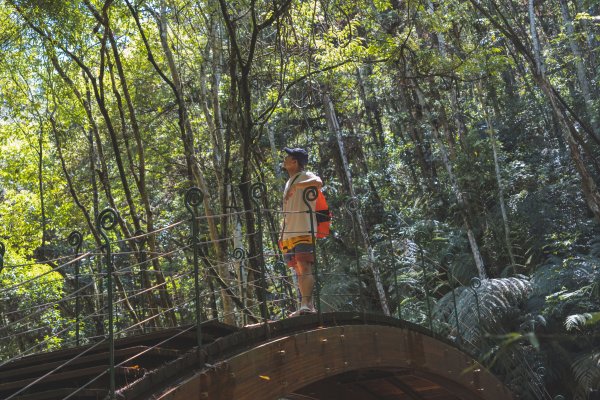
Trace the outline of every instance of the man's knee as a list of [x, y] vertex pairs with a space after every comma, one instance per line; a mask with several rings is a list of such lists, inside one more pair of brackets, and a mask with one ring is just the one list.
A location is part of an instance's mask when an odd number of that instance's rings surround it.
[[304, 261], [298, 261], [296, 265], [296, 272], [300, 275], [308, 275], [312, 274], [312, 267], [313, 263], [312, 262]]

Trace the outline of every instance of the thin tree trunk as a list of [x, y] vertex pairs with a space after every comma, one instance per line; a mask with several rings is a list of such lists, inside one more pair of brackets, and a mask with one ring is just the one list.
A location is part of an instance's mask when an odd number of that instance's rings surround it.
[[[503, 222], [505, 243], [513, 272], [515, 272], [516, 264], [512, 248], [512, 245], [510, 237], [510, 227], [504, 197], [504, 187], [498, 158], [495, 134], [495, 130], [486, 105], [484, 103], [484, 114], [490, 139], [493, 155], [496, 179], [498, 187], [498, 198]], [[481, 90], [481, 95], [484, 95], [483, 90]]]
[[536, 67], [539, 74], [543, 76], [545, 75], [545, 70], [544, 65], [541, 54], [541, 51], [538, 34], [537, 33], [535, 13], [534, 4], [534, 0], [528, 0], [528, 8], [530, 28], [530, 32], [534, 50], [535, 60]]
[[[340, 128], [335, 111], [333, 103], [328, 93], [323, 93], [323, 104], [328, 127], [331, 132], [336, 136], [337, 141], [351, 197], [354, 198], [355, 194], [352, 181], [352, 177], [347, 160]], [[371, 244], [365, 222], [361, 210], [357, 208], [356, 213], [363, 241], [366, 247], [369, 262], [369, 266], [373, 275], [381, 306], [385, 315], [390, 315], [388, 303], [379, 269], [375, 262], [374, 250]]]
[[43, 257], [45, 258], [44, 253], [45, 253], [46, 233], [46, 227], [45, 204], [44, 200], [43, 169], [43, 156], [44, 152], [43, 143], [43, 133], [42, 126], [40, 120], [40, 130], [38, 140], [38, 178], [39, 190], [40, 202], [41, 216], [42, 238], [41, 248]]
[[[597, 58], [596, 53], [594, 50], [598, 48], [599, 43], [593, 27], [594, 22], [588, 20], [584, 18], [580, 22], [582, 26], [582, 30], [585, 36], [585, 41], [587, 45], [586, 58], [590, 67], [590, 70], [595, 71], [597, 67]], [[583, 0], [576, 0], [577, 13], [583, 12], [587, 12], [591, 15], [594, 15], [594, 9], [590, 7], [591, 8], [586, 9]], [[593, 89], [596, 96], [598, 96], [597, 85]], [[586, 2], [591, 5], [591, 2]]]

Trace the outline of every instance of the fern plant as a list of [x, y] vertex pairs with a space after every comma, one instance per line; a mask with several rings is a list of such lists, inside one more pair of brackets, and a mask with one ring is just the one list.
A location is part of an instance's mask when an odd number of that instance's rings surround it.
[[504, 377], [505, 382], [524, 399], [544, 399], [542, 385], [543, 377], [541, 372], [545, 357], [539, 353], [539, 344], [532, 328], [531, 319], [542, 325], [542, 322], [526, 312], [527, 301], [532, 293], [531, 283], [524, 275], [508, 278], [490, 279], [482, 281], [480, 286], [472, 287], [461, 286], [448, 293], [438, 301], [435, 310], [435, 318], [443, 321], [446, 328], [445, 333], [470, 353], [479, 355], [480, 359], [498, 374]]
[[[522, 308], [531, 290], [531, 285], [527, 279], [519, 277], [511, 278], [489, 279], [481, 282], [481, 286], [475, 288], [469, 287], [460, 287], [447, 294], [439, 300], [435, 309], [436, 318], [444, 321], [461, 337], [457, 339], [464, 341], [469, 350], [474, 351], [479, 349], [485, 336], [491, 334], [501, 334], [507, 332], [513, 318], [522, 314]], [[452, 304], [456, 298], [456, 307]]]
[[588, 399], [590, 391], [596, 388], [600, 387], [600, 349], [596, 349], [591, 353], [583, 354], [574, 361], [571, 366], [575, 383], [574, 395], [575, 399]]

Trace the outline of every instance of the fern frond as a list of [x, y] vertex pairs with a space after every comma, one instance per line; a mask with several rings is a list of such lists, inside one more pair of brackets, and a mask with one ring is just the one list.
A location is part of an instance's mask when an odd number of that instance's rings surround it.
[[437, 317], [441, 318], [444, 322], [452, 326], [453, 330], [459, 333], [462, 340], [475, 350], [479, 349], [484, 333], [503, 333], [510, 330], [510, 323], [508, 326], [504, 323], [520, 313], [520, 309], [527, 299], [531, 291], [531, 285], [527, 279], [520, 277], [489, 279], [482, 282], [481, 286], [476, 289], [464, 287], [455, 291], [457, 316], [454, 310], [452, 293], [447, 294], [438, 302], [434, 311]]
[[592, 325], [600, 321], [600, 312], [595, 312], [593, 313], [586, 313], [570, 315], [567, 317], [564, 324], [567, 331], [570, 331], [576, 329], [580, 330], [585, 326]]

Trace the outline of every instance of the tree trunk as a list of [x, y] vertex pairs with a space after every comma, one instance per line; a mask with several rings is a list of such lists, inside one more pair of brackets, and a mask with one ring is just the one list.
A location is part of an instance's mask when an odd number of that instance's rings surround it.
[[38, 180], [40, 201], [41, 219], [42, 235], [42, 239], [41, 244], [42, 254], [44, 254], [47, 233], [46, 232], [46, 224], [45, 205], [44, 201], [43, 168], [43, 156], [44, 152], [43, 143], [43, 131], [42, 126], [40, 120], [40, 130], [38, 138]]
[[530, 28], [530, 32], [534, 50], [535, 59], [535, 63], [538, 73], [543, 76], [545, 75], [545, 69], [541, 54], [541, 51], [538, 34], [537, 34], [535, 14], [534, 4], [534, 0], [528, 0], [528, 8]]
[[[495, 175], [498, 187], [498, 198], [503, 222], [505, 243], [513, 272], [515, 272], [516, 264], [512, 248], [512, 245], [510, 237], [510, 227], [504, 199], [504, 188], [497, 152], [496, 140], [495, 135], [495, 131], [486, 105], [484, 103], [484, 114], [490, 138], [490, 141], [492, 149], [495, 171]], [[481, 96], [485, 95], [481, 89]]]
[[[594, 22], [588, 20], [584, 18], [580, 22], [585, 33], [585, 41], [587, 45], [586, 58], [590, 67], [590, 70], [595, 71], [597, 68], [597, 59], [596, 52], [593, 50], [598, 49], [599, 43], [593, 27]], [[592, 7], [593, 2], [585, 2], [590, 5], [586, 10], [584, 0], [576, 0], [577, 13], [583, 12], [587, 12], [591, 15], [594, 15], [598, 8], [596, 5], [596, 10]], [[595, 90], [593, 89], [596, 96], [598, 96], [597, 85]]]

